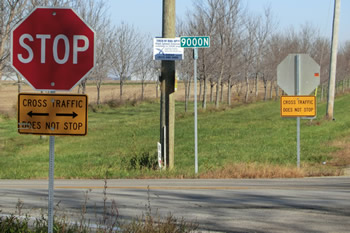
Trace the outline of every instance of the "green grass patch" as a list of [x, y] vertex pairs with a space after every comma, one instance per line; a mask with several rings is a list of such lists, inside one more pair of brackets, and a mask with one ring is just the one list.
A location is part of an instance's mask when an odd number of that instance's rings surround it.
[[[194, 170], [194, 131], [193, 112], [184, 113], [184, 103], [176, 102], [175, 145], [175, 169], [171, 171], [160, 171], [156, 169], [157, 142], [159, 141], [159, 102], [143, 102], [114, 107], [110, 104], [100, 107], [92, 106], [88, 119], [88, 135], [83, 137], [57, 136], [55, 143], [55, 177], [60, 178], [104, 178], [107, 171], [109, 178], [172, 177], [195, 177]], [[198, 119], [199, 151], [199, 173], [205, 173], [223, 168], [229, 164], [256, 163], [291, 167], [296, 165], [296, 118], [280, 118], [279, 101], [260, 102], [213, 111], [211, 107], [206, 111], [200, 111]], [[16, 127], [16, 119], [7, 117], [0, 117], [0, 178], [6, 179], [44, 178], [48, 177], [49, 155], [49, 136], [42, 139], [38, 136], [30, 135], [18, 135]], [[350, 132], [350, 117], [348, 113], [350, 102], [350, 95], [346, 95], [337, 98], [335, 104], [335, 121], [324, 121], [326, 103], [318, 103], [318, 118], [312, 121], [308, 120], [301, 120], [301, 163], [303, 167], [309, 167], [321, 165], [323, 161], [331, 160], [331, 154], [339, 148], [331, 146], [331, 142], [348, 136]]]

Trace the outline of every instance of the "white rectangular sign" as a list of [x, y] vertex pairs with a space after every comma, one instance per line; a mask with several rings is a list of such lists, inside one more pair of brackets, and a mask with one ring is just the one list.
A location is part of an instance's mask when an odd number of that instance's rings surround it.
[[158, 164], [161, 169], [162, 167], [162, 156], [161, 151], [162, 147], [161, 149], [161, 143], [158, 142], [157, 144], [158, 154]]
[[180, 42], [180, 38], [154, 38], [153, 41], [153, 60], [182, 60], [184, 56], [184, 48], [181, 47]]

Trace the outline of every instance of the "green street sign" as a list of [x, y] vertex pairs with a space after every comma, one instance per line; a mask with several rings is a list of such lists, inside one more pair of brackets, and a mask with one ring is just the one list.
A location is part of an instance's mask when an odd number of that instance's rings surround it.
[[185, 37], [181, 37], [180, 40], [181, 47], [186, 48], [206, 48], [210, 47], [210, 37], [208, 36], [183, 36]]

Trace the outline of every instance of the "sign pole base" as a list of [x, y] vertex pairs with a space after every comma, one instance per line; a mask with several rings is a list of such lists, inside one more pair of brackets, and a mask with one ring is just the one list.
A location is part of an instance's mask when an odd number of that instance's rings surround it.
[[54, 161], [55, 151], [54, 153], [55, 147], [55, 136], [50, 136], [49, 143], [49, 186], [48, 209], [48, 233], [53, 233], [54, 215], [53, 217], [54, 194]]

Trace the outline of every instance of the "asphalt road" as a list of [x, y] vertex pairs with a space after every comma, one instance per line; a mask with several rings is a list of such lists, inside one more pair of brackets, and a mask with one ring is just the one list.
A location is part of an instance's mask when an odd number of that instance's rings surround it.
[[[68, 216], [73, 219], [79, 219], [84, 206], [86, 206], [85, 218], [98, 222], [103, 219], [104, 203], [110, 207], [113, 199], [115, 201], [121, 221], [127, 221], [137, 216], [151, 212], [155, 216], [165, 216], [170, 213], [175, 217], [198, 223], [200, 229], [209, 231], [230, 232], [350, 232], [350, 177], [332, 177], [328, 178], [278, 179], [238, 180], [240, 179], [217, 180], [107, 180], [107, 195], [104, 196], [104, 180], [55, 180], [55, 197], [56, 213]], [[0, 180], [0, 206], [1, 214], [15, 213], [17, 204], [22, 203], [21, 214], [27, 213], [33, 216], [39, 216], [47, 213], [48, 187], [48, 180]], [[107, 197], [105, 203], [103, 198]]]

